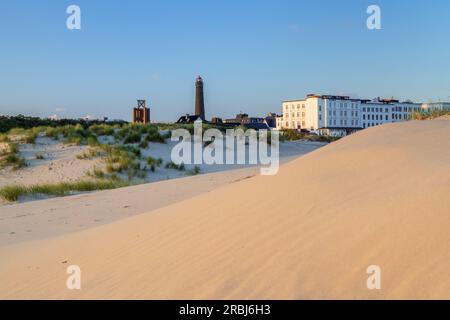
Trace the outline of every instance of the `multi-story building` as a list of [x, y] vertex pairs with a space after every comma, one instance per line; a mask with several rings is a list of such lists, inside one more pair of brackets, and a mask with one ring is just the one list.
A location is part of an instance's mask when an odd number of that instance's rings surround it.
[[421, 104], [410, 102], [411, 101], [402, 102], [392, 99], [382, 99], [378, 98], [371, 101], [367, 100], [361, 100], [362, 116], [363, 114], [362, 123], [364, 128], [381, 125], [387, 123], [410, 120], [412, 112], [417, 112], [421, 110]]
[[[392, 122], [405, 121], [410, 119], [412, 112], [419, 111], [424, 107], [420, 104], [414, 103], [409, 101], [403, 102], [392, 99], [383, 99], [377, 98], [373, 100], [353, 99], [347, 96], [322, 95], [310, 94], [303, 100], [294, 100], [284, 101], [282, 105], [283, 116], [277, 118], [277, 129], [301, 129], [310, 131], [319, 134], [323, 134], [335, 136], [342, 136], [366, 128]], [[442, 105], [435, 108], [446, 106]]]
[[414, 103], [410, 101], [400, 102], [396, 101], [398, 102], [393, 103], [392, 118], [392, 122], [406, 121], [411, 119], [411, 116], [413, 112], [420, 112], [422, 109], [422, 104], [418, 103]]
[[383, 124], [391, 121], [392, 117], [392, 106], [388, 103], [377, 100], [375, 101], [365, 100], [361, 100], [362, 122], [362, 127], [366, 128]]
[[361, 101], [357, 99], [350, 99], [350, 97], [344, 96], [318, 95], [311, 94], [304, 100], [293, 100], [283, 102], [283, 117], [277, 120], [277, 129], [303, 129], [323, 134], [338, 135], [343, 135], [361, 129], [361, 116], [360, 107]]

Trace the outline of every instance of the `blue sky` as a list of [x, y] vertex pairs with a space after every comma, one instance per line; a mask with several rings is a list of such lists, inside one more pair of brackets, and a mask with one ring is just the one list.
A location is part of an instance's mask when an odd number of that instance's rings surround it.
[[[446, 0], [370, 0], [294, 0], [198, 0], [194, 1], [156, 0], [105, 1], [101, 0], [39, 0], [0, 0], [0, 114], [25, 114], [45, 117], [56, 113], [63, 117], [104, 116], [129, 120], [136, 98], [148, 99], [154, 120], [173, 121], [181, 114], [192, 113], [194, 108], [194, 80], [199, 73], [205, 80], [205, 100], [207, 117], [217, 116], [230, 117], [242, 110], [253, 115], [262, 115], [270, 111], [280, 112], [281, 100], [301, 98], [307, 93], [344, 94], [359, 97], [393, 96], [417, 101], [450, 100], [450, 2]], [[379, 4], [382, 15], [382, 30], [367, 30], [366, 25], [366, 10], [369, 4]], [[71, 3], [81, 7], [82, 30], [66, 29], [66, 9]]]

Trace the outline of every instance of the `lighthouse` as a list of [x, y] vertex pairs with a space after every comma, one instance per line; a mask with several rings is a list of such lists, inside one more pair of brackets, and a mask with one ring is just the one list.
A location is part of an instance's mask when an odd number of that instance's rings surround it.
[[195, 110], [195, 115], [200, 117], [203, 120], [205, 120], [204, 96], [203, 89], [203, 80], [201, 76], [198, 76], [196, 80], [196, 89]]

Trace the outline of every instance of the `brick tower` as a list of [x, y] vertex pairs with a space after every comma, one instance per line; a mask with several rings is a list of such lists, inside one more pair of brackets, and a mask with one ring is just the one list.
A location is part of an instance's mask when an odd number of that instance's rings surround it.
[[196, 116], [200, 116], [202, 120], [205, 120], [204, 96], [203, 89], [203, 79], [199, 75], [196, 80], [196, 91], [195, 110], [195, 114]]

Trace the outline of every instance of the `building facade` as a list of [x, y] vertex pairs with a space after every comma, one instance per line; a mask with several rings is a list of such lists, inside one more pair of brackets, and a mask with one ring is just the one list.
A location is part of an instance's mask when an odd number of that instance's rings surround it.
[[[383, 99], [377, 98], [373, 100], [353, 99], [347, 96], [322, 95], [310, 94], [303, 100], [291, 100], [282, 102], [282, 109], [283, 115], [276, 118], [276, 127], [278, 130], [285, 129], [306, 130], [318, 134], [337, 136], [343, 136], [362, 129], [389, 123], [410, 120], [412, 112], [418, 112], [423, 110], [423, 104], [415, 103], [409, 101], [403, 102], [392, 99]], [[444, 105], [434, 107], [444, 107]]]
[[283, 102], [283, 116], [277, 118], [277, 129], [287, 129], [306, 130], [317, 133], [333, 135], [344, 135], [362, 128], [360, 107], [361, 101], [345, 96], [320, 95], [310, 94], [303, 100], [292, 100]]

